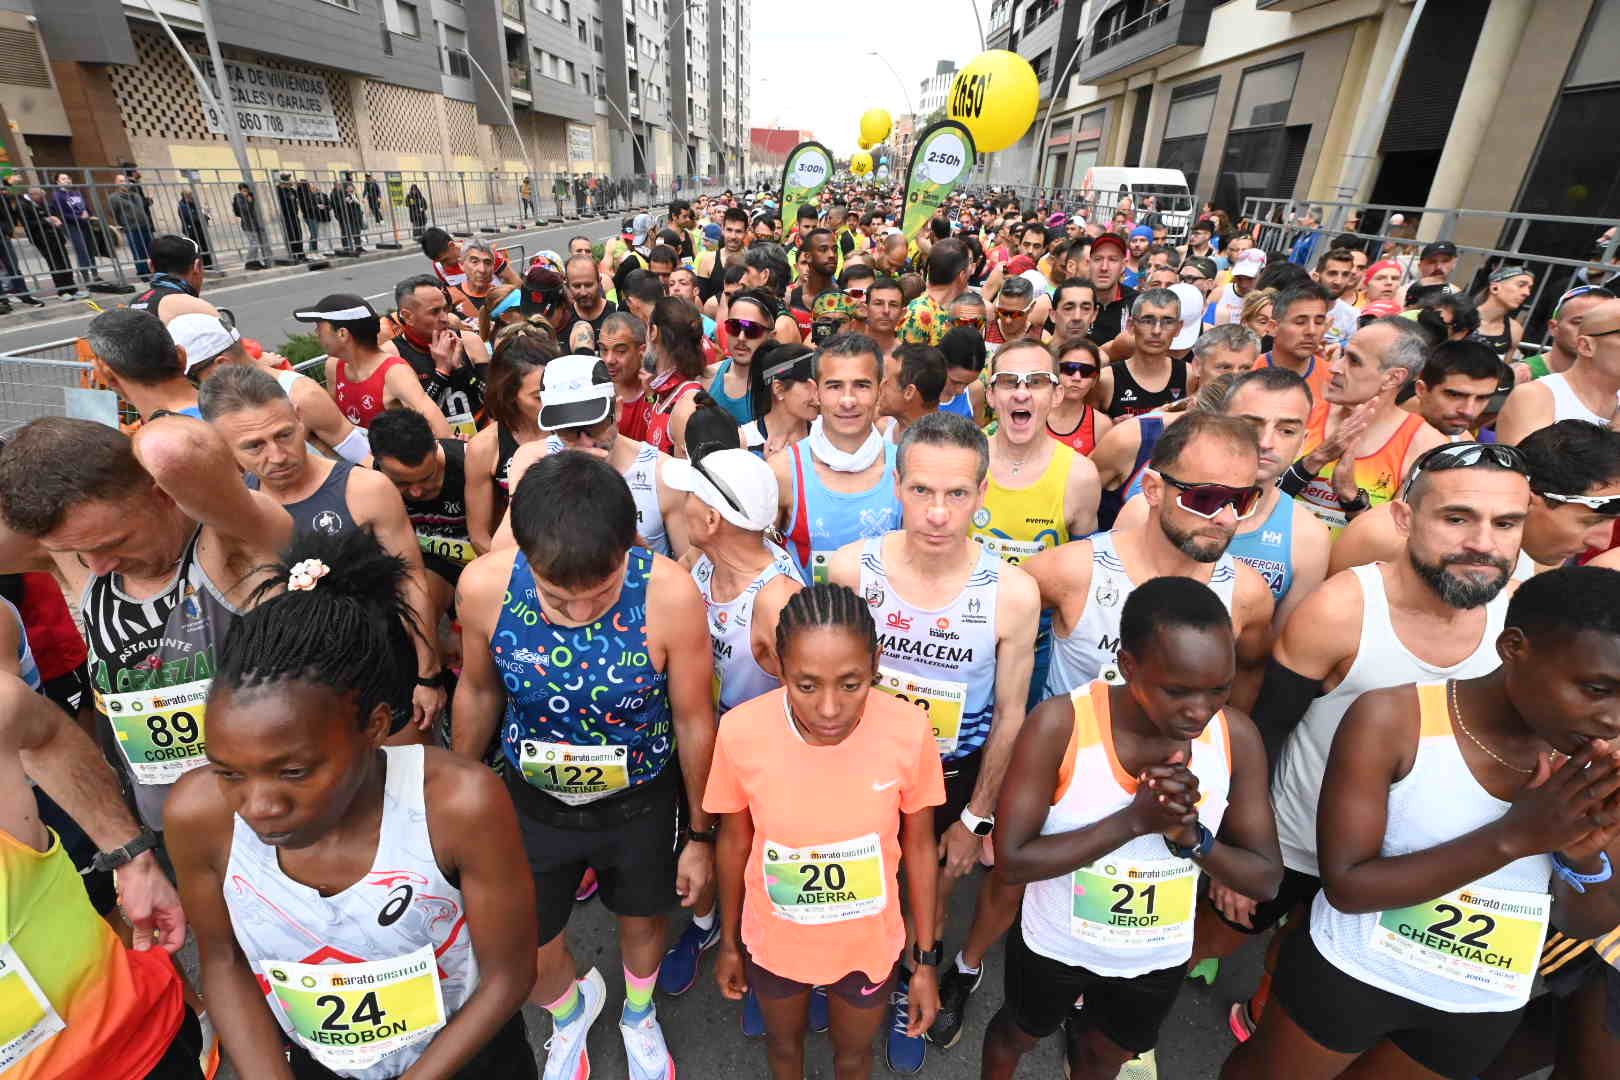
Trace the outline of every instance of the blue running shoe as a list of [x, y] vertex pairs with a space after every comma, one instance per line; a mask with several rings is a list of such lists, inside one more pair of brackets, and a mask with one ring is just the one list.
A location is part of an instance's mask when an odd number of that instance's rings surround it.
[[813, 988], [809, 1005], [809, 1026], [811, 1031], [819, 1033], [827, 1031], [830, 1025], [828, 997], [828, 993], [825, 987], [818, 986]]
[[912, 1036], [907, 1033], [909, 1021], [909, 976], [903, 973], [891, 994], [891, 1021], [887, 1035], [885, 1049], [886, 1062], [891, 1071], [902, 1074], [916, 1074], [922, 1069], [926, 1056], [926, 1042], [921, 1036]]
[[750, 988], [746, 993], [744, 998], [741, 1024], [743, 1034], [747, 1037], [753, 1039], [763, 1038], [766, 1033], [766, 1026], [756, 992]]
[[720, 925], [717, 917], [708, 931], [700, 929], [695, 922], [689, 924], [665, 954], [657, 977], [657, 991], [670, 996], [681, 996], [693, 986], [698, 976], [702, 953], [716, 945], [720, 936]]

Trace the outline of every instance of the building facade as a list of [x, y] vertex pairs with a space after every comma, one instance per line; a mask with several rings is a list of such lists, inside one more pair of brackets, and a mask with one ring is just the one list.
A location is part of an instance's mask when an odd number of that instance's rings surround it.
[[[693, 0], [684, 10], [659, 0], [274, 0], [274, 19], [260, 0], [212, 0], [209, 5], [252, 163], [263, 169], [611, 174], [663, 177], [719, 175], [728, 159], [714, 113], [719, 100], [743, 109], [739, 96], [721, 90], [745, 60], [747, 0]], [[236, 168], [223, 123], [199, 93], [187, 59], [212, 76], [194, 0], [152, 0], [181, 40], [179, 51], [141, 0], [0, 0], [0, 39], [19, 60], [0, 67], [0, 97], [21, 163], [44, 167], [137, 161], [152, 168]], [[717, 50], [710, 23], [725, 8], [732, 14], [728, 50]], [[739, 176], [746, 143], [734, 135], [729, 148]]]

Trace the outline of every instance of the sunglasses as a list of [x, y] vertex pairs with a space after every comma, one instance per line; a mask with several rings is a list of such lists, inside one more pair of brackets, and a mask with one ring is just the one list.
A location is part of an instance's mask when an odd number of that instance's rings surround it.
[[1031, 372], [1000, 372], [991, 377], [989, 384], [994, 389], [1006, 392], [1027, 388], [1033, 390], [1045, 388], [1055, 388], [1058, 384], [1058, 377], [1050, 371], [1033, 371]]
[[1246, 520], [1256, 511], [1264, 493], [1263, 486], [1237, 487], [1216, 483], [1191, 483], [1178, 480], [1157, 470], [1148, 469], [1164, 482], [1177, 490], [1177, 505], [1196, 516], [1206, 519], [1214, 519], [1226, 506], [1231, 506], [1237, 519]]
[[733, 318], [728, 318], [724, 324], [727, 333], [733, 337], [742, 336], [749, 340], [758, 340], [764, 337], [771, 329], [770, 325], [745, 319]]
[[1011, 309], [1000, 307], [996, 309], [999, 318], [1010, 320], [1025, 317], [1028, 313], [1028, 309]]
[[1061, 373], [1070, 376], [1092, 377], [1098, 374], [1100, 368], [1097, 364], [1078, 361], [1061, 361], [1058, 366]]
[[865, 300], [867, 293], [866, 289], [858, 288], [845, 288], [845, 295], [856, 301], [860, 301]]
[[1620, 516], [1620, 496], [1588, 496], [1538, 492], [1544, 499], [1561, 503], [1583, 506], [1603, 516]]
[[1528, 477], [1529, 469], [1523, 454], [1516, 447], [1497, 443], [1463, 442], [1442, 445], [1427, 451], [1414, 462], [1401, 491], [1400, 498], [1406, 501], [1418, 476], [1423, 473], [1477, 467], [1489, 467], [1515, 472]]
[[977, 317], [955, 317], [953, 321], [958, 325], [971, 326], [982, 329], [986, 326], [987, 318], [983, 316]]
[[693, 467], [703, 478], [707, 480], [730, 506], [740, 514], [747, 514], [739, 499], [732, 491], [729, 486], [704, 465], [701, 455], [703, 451], [713, 449], [723, 449], [718, 445], [706, 445], [698, 448], [699, 453], [692, 458], [691, 463]]
[[1194, 274], [1190, 275], [1182, 274], [1179, 278], [1180, 282], [1195, 285], [1199, 282], [1206, 280], [1203, 275]]

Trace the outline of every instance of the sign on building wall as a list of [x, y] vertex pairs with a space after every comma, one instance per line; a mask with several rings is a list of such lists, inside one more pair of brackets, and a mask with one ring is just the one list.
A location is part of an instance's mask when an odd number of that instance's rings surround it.
[[593, 132], [590, 127], [570, 124], [567, 130], [568, 156], [571, 164], [589, 164], [595, 161], [593, 137]]
[[[327, 82], [322, 77], [280, 68], [227, 59], [225, 64], [227, 80], [240, 128], [244, 134], [257, 137], [337, 142], [340, 138], [337, 120]], [[225, 118], [218, 110], [205, 104], [204, 110], [210, 132], [226, 134]], [[217, 91], [219, 83], [207, 54], [193, 54], [199, 67], [213, 82]]]

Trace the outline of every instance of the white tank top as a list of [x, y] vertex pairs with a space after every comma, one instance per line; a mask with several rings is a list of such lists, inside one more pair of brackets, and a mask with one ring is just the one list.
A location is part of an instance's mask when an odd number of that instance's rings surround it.
[[[672, 555], [659, 499], [658, 484], [658, 464], [662, 455], [656, 447], [644, 442], [630, 467], [623, 474], [632, 496], [636, 510], [637, 530], [648, 550], [667, 557]], [[567, 448], [560, 438], [552, 434], [547, 441], [547, 455], [559, 453]]]
[[796, 563], [786, 551], [769, 540], [764, 540], [774, 560], [736, 597], [724, 602], [715, 601], [712, 591], [714, 564], [707, 555], [702, 555], [690, 570], [707, 607], [714, 666], [713, 692], [717, 713], [721, 714], [741, 703], [780, 687], [780, 680], [763, 669], [754, 654], [751, 635], [755, 600], [764, 587], [780, 575], [802, 583]]
[[[1091, 536], [1093, 565], [1090, 594], [1080, 620], [1068, 636], [1060, 635], [1054, 626], [1052, 634], [1053, 650], [1044, 697], [1066, 695], [1097, 678], [1118, 681], [1114, 666], [1118, 651], [1121, 616], [1125, 600], [1135, 588], [1115, 548], [1112, 533], [1098, 533]], [[1235, 558], [1228, 550], [1214, 565], [1209, 585], [1230, 613], [1238, 574]]]
[[860, 560], [861, 592], [873, 612], [883, 656], [880, 662], [878, 689], [919, 705], [929, 714], [941, 755], [945, 760], [957, 760], [980, 750], [988, 735], [994, 707], [997, 639], [996, 610], [1001, 560], [987, 549], [975, 544], [977, 562], [960, 593], [941, 608], [923, 608], [909, 603], [889, 582], [881, 558], [884, 535], [866, 539]]
[[1380, 563], [1351, 567], [1363, 592], [1363, 619], [1357, 654], [1343, 681], [1325, 694], [1313, 700], [1289, 738], [1276, 765], [1272, 780], [1272, 795], [1285, 867], [1318, 877], [1316, 851], [1318, 801], [1329, 749], [1342, 717], [1357, 697], [1368, 691], [1411, 683], [1481, 676], [1500, 666], [1495, 644], [1504, 622], [1509, 595], [1505, 590], [1486, 606], [1486, 626], [1473, 653], [1457, 664], [1447, 667], [1433, 665], [1412, 654], [1398, 638], [1392, 623]]
[[[1503, 1012], [1519, 1009], [1527, 1002], [1539, 962], [1550, 906], [1551, 855], [1542, 854], [1518, 859], [1467, 886], [1421, 904], [1396, 910], [1352, 915], [1337, 911], [1322, 892], [1316, 897], [1310, 920], [1311, 938], [1323, 956], [1337, 968], [1363, 982], [1431, 1008], [1454, 1013]], [[1381, 856], [1388, 858], [1428, 850], [1497, 821], [1512, 805], [1494, 797], [1480, 785], [1461, 754], [1448, 711], [1446, 682], [1419, 684], [1421, 733], [1412, 770], [1389, 788]]]
[[287, 877], [280, 868], [276, 849], [261, 842], [246, 822], [236, 817], [223, 891], [237, 943], [267, 990], [267, 1001], [285, 1032], [334, 1073], [363, 1080], [381, 1080], [402, 1075], [421, 1055], [434, 1033], [464, 1004], [479, 982], [462, 893], [445, 878], [434, 856], [427, 824], [423, 790], [423, 747], [387, 747], [383, 813], [373, 869], [351, 887], [329, 897]]
[[1536, 383], [1550, 390], [1554, 404], [1554, 422], [1570, 419], [1582, 420], [1601, 426], [1608, 426], [1613, 416], [1601, 416], [1587, 407], [1569, 384], [1565, 372], [1554, 372], [1542, 377]]
[[[1199, 870], [1194, 862], [1171, 855], [1161, 834], [1137, 837], [1089, 865], [1063, 876], [1028, 884], [1020, 917], [1024, 940], [1031, 950], [1054, 961], [1114, 978], [1130, 978], [1179, 965], [1191, 957]], [[1106, 681], [1096, 680], [1070, 694], [1076, 721], [1059, 773], [1058, 788], [1041, 830], [1042, 836], [1082, 829], [1123, 809], [1133, 800], [1136, 783], [1116, 759]], [[1200, 781], [1199, 822], [1217, 834], [1228, 804], [1231, 775], [1229, 732], [1224, 714], [1218, 711], [1192, 745], [1188, 767]]]

